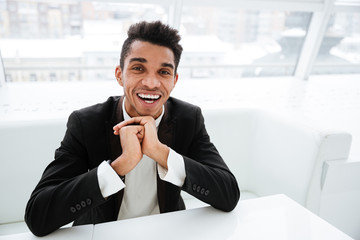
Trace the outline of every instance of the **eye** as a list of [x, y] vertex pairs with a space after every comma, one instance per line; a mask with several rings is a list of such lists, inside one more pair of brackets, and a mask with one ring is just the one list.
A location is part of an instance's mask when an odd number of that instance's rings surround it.
[[139, 71], [143, 71], [143, 68], [140, 66], [135, 66], [131, 68], [133, 69], [131, 70]]
[[171, 75], [171, 73], [169, 71], [165, 70], [161, 70], [158, 72], [162, 75]]

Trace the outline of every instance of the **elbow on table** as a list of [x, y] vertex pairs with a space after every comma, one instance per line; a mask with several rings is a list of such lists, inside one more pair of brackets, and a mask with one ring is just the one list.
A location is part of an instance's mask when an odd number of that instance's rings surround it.
[[52, 232], [50, 231], [49, 231], [42, 225], [44, 224], [40, 224], [35, 220], [27, 214], [25, 214], [25, 221], [29, 229], [34, 235], [38, 237], [42, 237], [47, 235]]
[[56, 230], [57, 228], [54, 229], [49, 226], [50, 222], [45, 219], [42, 215], [40, 211], [37, 211], [28, 206], [27, 206], [24, 218], [25, 222], [27, 225], [29, 229], [35, 236], [42, 237], [47, 235]]
[[50, 233], [51, 232], [47, 232], [41, 227], [38, 226], [40, 225], [34, 224], [29, 219], [25, 217], [25, 221], [29, 229], [35, 236], [40, 237], [46, 236], [46, 235]]
[[229, 212], [233, 210], [234, 210], [238, 203], [240, 198], [240, 191], [239, 189], [236, 193], [236, 194], [235, 198], [231, 201], [228, 202], [230, 202], [227, 209], [224, 211]]
[[226, 210], [224, 211], [228, 212], [232, 211], [237, 205], [240, 199], [240, 191], [239, 186], [234, 176], [234, 180], [232, 184], [230, 185], [232, 186], [231, 189], [232, 189], [228, 197], [228, 206]]
[[222, 204], [218, 206], [212, 206], [214, 207], [225, 212], [230, 212], [235, 209], [236, 206], [239, 201], [240, 197], [240, 191], [237, 187], [234, 191], [229, 194], [228, 193], [228, 197], [224, 199]]

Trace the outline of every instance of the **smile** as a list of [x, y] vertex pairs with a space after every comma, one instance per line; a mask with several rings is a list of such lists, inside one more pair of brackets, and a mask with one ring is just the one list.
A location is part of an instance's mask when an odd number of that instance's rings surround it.
[[153, 103], [158, 100], [161, 96], [156, 94], [144, 94], [141, 93], [137, 94], [139, 98], [140, 98], [147, 103]]

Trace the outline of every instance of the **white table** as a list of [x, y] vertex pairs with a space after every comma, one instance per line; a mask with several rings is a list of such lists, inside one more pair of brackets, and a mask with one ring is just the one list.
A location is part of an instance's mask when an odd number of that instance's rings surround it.
[[[176, 240], [193, 239], [235, 240], [242, 239], [274, 239], [279, 240], [284, 239], [329, 240], [334, 239], [338, 240], [347, 239], [353, 239], [284, 195], [275, 195], [272, 196], [240, 201], [234, 211], [227, 213], [208, 207], [194, 209], [119, 221], [95, 225], [88, 225], [64, 229], [59, 230], [41, 239], [61, 240], [59, 239], [70, 240], [74, 239], [79, 240], [91, 239], [93, 240], [138, 239]], [[27, 239], [37, 239], [29, 233], [25, 234], [20, 234], [0, 237], [1, 240], [6, 239], [18, 240]]]
[[235, 210], [229, 213], [219, 211], [211, 207], [207, 207], [171, 213], [126, 220], [119, 222], [113, 222], [96, 225], [94, 229], [93, 240], [134, 239], [155, 239], [159, 240], [178, 239], [212, 239], [216, 240], [245, 239], [274, 239], [279, 240], [283, 239], [318, 240], [322, 239], [326, 240], [335, 239], [351, 239], [351, 238], [325, 221], [315, 215], [303, 207], [284, 195], [276, 195], [272, 196], [248, 200], [240, 201]]
[[0, 236], [0, 240], [39, 240], [37, 239], [46, 240], [91, 240], [94, 228], [94, 225], [90, 224], [92, 225], [86, 225], [74, 227], [64, 228], [62, 228], [44, 237], [37, 237], [30, 232], [3, 236]]

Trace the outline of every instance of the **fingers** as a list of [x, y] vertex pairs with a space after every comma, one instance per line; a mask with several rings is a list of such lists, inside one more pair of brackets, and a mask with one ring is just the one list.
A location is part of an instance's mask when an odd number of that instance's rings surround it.
[[137, 132], [136, 135], [140, 142], [141, 143], [142, 143], [144, 136], [144, 127], [142, 126], [138, 126], [141, 128], [137, 128]]
[[[121, 122], [113, 127], [114, 133], [116, 135], [120, 135], [121, 144], [123, 149], [123, 154], [122, 159], [126, 159], [130, 156], [138, 156], [134, 159], [138, 159], [133, 163], [140, 161], [139, 156], [143, 156], [141, 155], [144, 154], [160, 164], [163, 167], [167, 169], [167, 157], [169, 153], [169, 148], [165, 145], [160, 142], [157, 135], [157, 130], [155, 121], [153, 117], [149, 116], [145, 116], [141, 117], [135, 117], [125, 121]], [[129, 166], [134, 166], [135, 165], [130, 164]], [[127, 169], [132, 169], [131, 167]]]
[[126, 126], [122, 127], [119, 131], [121, 138], [124, 138], [124, 141], [128, 140], [126, 138], [128, 137], [135, 136], [140, 140], [142, 141], [143, 137], [144, 139], [145, 130], [144, 126], [138, 125], [129, 125], [131, 126]]
[[128, 125], [130, 126], [125, 126], [120, 129], [119, 133], [120, 137], [120, 141], [122, 149], [122, 153], [111, 165], [118, 174], [122, 175], [126, 174], [134, 168], [143, 157], [143, 153], [141, 147], [141, 142], [143, 141], [144, 137], [145, 130], [144, 126], [138, 125]]
[[144, 126], [144, 125], [150, 121], [154, 121], [154, 119], [150, 116], [145, 116], [143, 117], [135, 117], [125, 121], [123, 121], [113, 127], [114, 133], [115, 135], [119, 135], [119, 131], [122, 127], [130, 125], [135, 125], [135, 124]]

